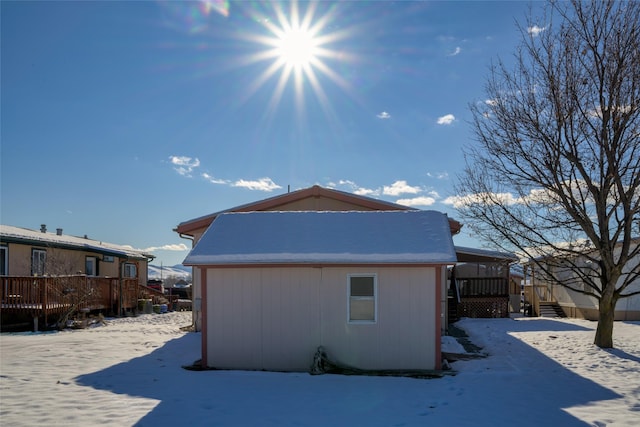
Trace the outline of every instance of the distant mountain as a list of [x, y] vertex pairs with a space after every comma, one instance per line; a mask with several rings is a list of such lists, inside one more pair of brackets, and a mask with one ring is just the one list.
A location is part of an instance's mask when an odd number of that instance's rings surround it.
[[162, 266], [148, 265], [148, 279], [156, 279], [172, 277], [186, 279], [192, 276], [192, 268], [180, 265], [170, 266]]

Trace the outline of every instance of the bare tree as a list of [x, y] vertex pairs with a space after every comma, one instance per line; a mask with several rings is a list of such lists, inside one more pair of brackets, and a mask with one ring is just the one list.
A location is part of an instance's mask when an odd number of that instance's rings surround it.
[[471, 105], [474, 131], [478, 144], [465, 149], [466, 167], [456, 186], [459, 197], [456, 205], [470, 228], [480, 237], [503, 249], [521, 251], [557, 282], [573, 290], [596, 298], [599, 304], [599, 320], [595, 338], [595, 345], [605, 348], [613, 347], [614, 310], [618, 300], [640, 293], [629, 285], [640, 278], [640, 266], [637, 261], [640, 251], [637, 227], [640, 213], [640, 2], [580, 1], [551, 2], [544, 9], [543, 21], [534, 22], [530, 13], [526, 27], [519, 24], [521, 42], [515, 53], [513, 67], [500, 60], [491, 67], [485, 88], [488, 100]]
[[[85, 255], [73, 255], [71, 252], [62, 250], [51, 246], [47, 251], [45, 266], [45, 275], [50, 277], [53, 287], [56, 291], [58, 300], [64, 303], [66, 308], [61, 312], [56, 321], [55, 326], [58, 329], [63, 329], [67, 327], [70, 320], [79, 316], [81, 308], [89, 304], [92, 300], [99, 299], [101, 294], [101, 289], [93, 283], [87, 279], [84, 270], [85, 265], [80, 264], [84, 259]], [[86, 326], [86, 322], [79, 322], [82, 324]]]

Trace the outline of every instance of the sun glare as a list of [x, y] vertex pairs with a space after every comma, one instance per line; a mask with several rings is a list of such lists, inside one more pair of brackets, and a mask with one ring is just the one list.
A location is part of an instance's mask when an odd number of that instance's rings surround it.
[[331, 107], [322, 82], [330, 82], [347, 91], [349, 86], [345, 80], [331, 68], [329, 60], [347, 61], [349, 57], [342, 48], [339, 53], [331, 48], [332, 44], [349, 36], [348, 31], [327, 31], [327, 27], [335, 18], [335, 8], [329, 7], [324, 14], [317, 13], [318, 2], [304, 2], [306, 9], [301, 14], [297, 1], [292, 1], [289, 9], [285, 10], [282, 3], [272, 3], [274, 15], [255, 14], [254, 19], [262, 24], [269, 35], [253, 35], [248, 38], [266, 48], [246, 58], [246, 64], [267, 61], [272, 61], [247, 89], [245, 100], [249, 98], [271, 79], [276, 78], [277, 82], [269, 103], [269, 112], [273, 112], [279, 103], [287, 86], [292, 82], [296, 105], [301, 113], [305, 103], [305, 88], [310, 89], [328, 114]]

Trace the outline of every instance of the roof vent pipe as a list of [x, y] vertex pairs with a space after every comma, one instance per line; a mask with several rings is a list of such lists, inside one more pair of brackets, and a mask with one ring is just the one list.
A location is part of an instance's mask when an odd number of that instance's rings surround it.
[[63, 229], [62, 228], [58, 228], [56, 229], [56, 233], [58, 236], [62, 236], [63, 232]]
[[46, 233], [47, 230], [46, 225], [47, 224], [41, 224], [41, 226], [40, 230], [42, 233]]

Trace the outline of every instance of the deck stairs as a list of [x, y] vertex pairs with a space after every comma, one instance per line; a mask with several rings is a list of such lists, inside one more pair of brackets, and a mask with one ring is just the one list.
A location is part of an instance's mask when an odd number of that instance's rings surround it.
[[539, 301], [539, 312], [540, 310], [539, 316], [549, 318], [566, 318], [566, 315], [558, 303], [554, 301]]

